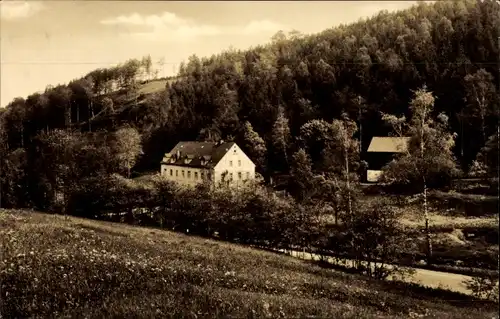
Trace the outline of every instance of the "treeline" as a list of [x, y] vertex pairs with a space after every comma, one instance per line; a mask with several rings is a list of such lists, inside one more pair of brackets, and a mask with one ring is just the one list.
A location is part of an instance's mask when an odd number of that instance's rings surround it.
[[[305, 36], [297, 32], [277, 33], [269, 44], [244, 51], [230, 50], [208, 58], [191, 57], [181, 66], [178, 79], [167, 85], [165, 91], [146, 97], [136, 95], [141, 72], [151, 79], [151, 59], [133, 60], [115, 68], [95, 70], [81, 79], [27, 97], [15, 99], [2, 113], [8, 152], [28, 147], [39, 132], [72, 127], [87, 131], [102, 129], [112, 131], [127, 123], [138, 129], [142, 136], [145, 154], [135, 169], [156, 169], [164, 153], [181, 139], [215, 140], [220, 138], [243, 143], [245, 123], [249, 122], [254, 131], [264, 142], [264, 165], [258, 168], [267, 177], [276, 172], [290, 172], [290, 156], [299, 148], [296, 138], [292, 138], [276, 143], [276, 136], [298, 136], [303, 125], [314, 120], [330, 122], [345, 113], [357, 124], [361, 150], [365, 151], [372, 136], [389, 134], [390, 129], [383, 124], [381, 112], [397, 116], [409, 114], [412, 91], [425, 85], [435, 95], [435, 114], [443, 113], [448, 116], [452, 132], [458, 133], [453, 151], [463, 169], [467, 171], [480, 150], [497, 132], [499, 116], [499, 95], [495, 83], [499, 82], [497, 66], [499, 62], [498, 40], [499, 8], [495, 1], [463, 0], [420, 5], [395, 13], [381, 12], [372, 18], [330, 29], [315, 35]], [[113, 94], [115, 89], [124, 89], [122, 94]]]
[[[137, 90], [140, 83], [157, 76], [157, 71], [153, 67], [151, 57], [147, 56], [140, 60], [132, 59], [124, 63], [108, 69], [98, 69], [93, 71], [81, 78], [71, 81], [68, 85], [48, 86], [43, 93], [35, 93], [25, 98], [16, 98], [4, 109], [0, 110], [2, 119], [2, 130], [4, 147], [11, 151], [20, 148], [27, 148], [32, 144], [35, 137], [42, 132], [47, 133], [52, 130], [65, 129], [76, 129], [84, 131], [95, 131], [102, 128], [92, 128], [92, 120], [100, 116], [112, 116], [115, 111], [115, 103], [109, 94], [113, 92], [125, 94], [126, 99], [137, 99]], [[120, 102], [115, 96], [115, 102]], [[108, 130], [112, 130], [111, 126]]]

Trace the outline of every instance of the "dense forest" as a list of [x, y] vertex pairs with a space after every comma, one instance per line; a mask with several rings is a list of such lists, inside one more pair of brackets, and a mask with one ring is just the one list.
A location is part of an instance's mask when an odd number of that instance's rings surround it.
[[[278, 32], [269, 43], [245, 51], [229, 50], [213, 56], [201, 58], [193, 55], [181, 66], [178, 76], [167, 80], [165, 89], [151, 94], [140, 90], [141, 84], [157, 78], [150, 57], [130, 60], [114, 68], [96, 70], [66, 85], [48, 86], [44, 92], [13, 100], [6, 108], [0, 110], [0, 139], [2, 198], [3, 205], [17, 206], [32, 202], [43, 203], [49, 193], [55, 194], [63, 174], [80, 174], [85, 177], [97, 175], [101, 172], [130, 174], [131, 169], [136, 172], [157, 170], [162, 156], [180, 140], [235, 140], [258, 164], [258, 170], [266, 177], [278, 172], [287, 174], [291, 169], [292, 154], [306, 145], [315, 170], [321, 170], [315, 150], [322, 148], [314, 134], [320, 134], [322, 123], [330, 123], [346, 114], [357, 127], [356, 136], [362, 157], [372, 137], [392, 134], [392, 128], [384, 123], [383, 114], [410, 117], [410, 102], [416, 90], [425, 87], [435, 98], [434, 113], [447, 115], [451, 131], [455, 133], [454, 155], [465, 173], [477, 157], [485, 156], [481, 149], [496, 147], [500, 102], [499, 42], [500, 10], [497, 1], [461, 0], [429, 4], [421, 3], [407, 10], [394, 13], [383, 12], [353, 24], [339, 26], [308, 37], [296, 31], [288, 33]], [[56, 153], [66, 165], [48, 172]], [[141, 153], [136, 163], [133, 153]], [[34, 193], [45, 198], [33, 199]]]

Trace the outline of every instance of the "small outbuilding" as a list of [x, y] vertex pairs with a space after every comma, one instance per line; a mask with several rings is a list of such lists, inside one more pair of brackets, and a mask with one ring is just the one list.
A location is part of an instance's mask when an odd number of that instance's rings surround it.
[[377, 182], [381, 175], [382, 168], [390, 162], [396, 154], [406, 152], [408, 148], [409, 137], [373, 137], [367, 151], [367, 160], [368, 164], [367, 177], [367, 182]]

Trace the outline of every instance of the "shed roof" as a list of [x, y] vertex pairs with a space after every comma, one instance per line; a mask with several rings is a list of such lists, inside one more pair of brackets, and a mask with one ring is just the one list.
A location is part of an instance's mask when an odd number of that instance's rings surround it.
[[373, 137], [369, 146], [368, 152], [378, 152], [397, 153], [401, 153], [407, 150], [408, 143], [410, 139], [409, 137]]
[[[169, 152], [166, 154], [162, 163], [179, 166], [196, 167], [202, 167], [206, 168], [215, 166], [235, 143], [233, 142], [220, 143], [210, 142], [181, 141]], [[167, 162], [164, 160], [170, 158], [171, 160]]]

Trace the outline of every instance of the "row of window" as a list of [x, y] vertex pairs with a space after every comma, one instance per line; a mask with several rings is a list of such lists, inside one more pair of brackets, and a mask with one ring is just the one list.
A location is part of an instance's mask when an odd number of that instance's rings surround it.
[[[199, 175], [197, 171], [195, 171], [193, 175], [194, 179], [197, 180]], [[202, 171], [200, 174], [201, 179], [205, 179], [205, 173]], [[187, 178], [190, 179], [191, 177], [191, 171], [188, 170], [187, 173]], [[184, 178], [186, 173], [185, 170], [181, 170], [182, 177]], [[179, 175], [179, 170], [175, 170], [175, 176], [178, 177]], [[209, 179], [211, 178], [211, 174], [209, 173], [206, 174], [207, 179]], [[170, 169], [170, 176], [173, 176], [173, 169]]]
[[[242, 180], [243, 176], [242, 172], [238, 172], [237, 175], [238, 176], [238, 180]], [[180, 170], [181, 174], [181, 175], [184, 179], [186, 176], [186, 171], [184, 170]], [[197, 180], [199, 176], [197, 171], [195, 171], [193, 175], [194, 179]], [[190, 170], [187, 170], [187, 178], [190, 179], [192, 175]], [[200, 174], [201, 179], [205, 179], [205, 173], [202, 171]], [[233, 172], [229, 173], [229, 180], [232, 181], [233, 179]], [[206, 178], [210, 180], [211, 178], [211, 174], [207, 172], [206, 177]], [[250, 172], [246, 172], [246, 179], [248, 180], [250, 177]], [[178, 177], [179, 175], [179, 170], [176, 169], [175, 172], [175, 176]], [[169, 172], [170, 176], [173, 176], [174, 172], [171, 168]]]
[[[229, 162], [229, 166], [232, 167], [233, 167], [233, 162], [231, 159]], [[238, 160], [238, 166], [241, 167], [241, 160]]]
[[[238, 176], [238, 180], [242, 180], [242, 172], [238, 172], [237, 174]], [[229, 173], [229, 181], [233, 181], [233, 173], [231, 173], [233, 172]], [[246, 179], [248, 180], [250, 177], [250, 173], [248, 172], [246, 172]]]

